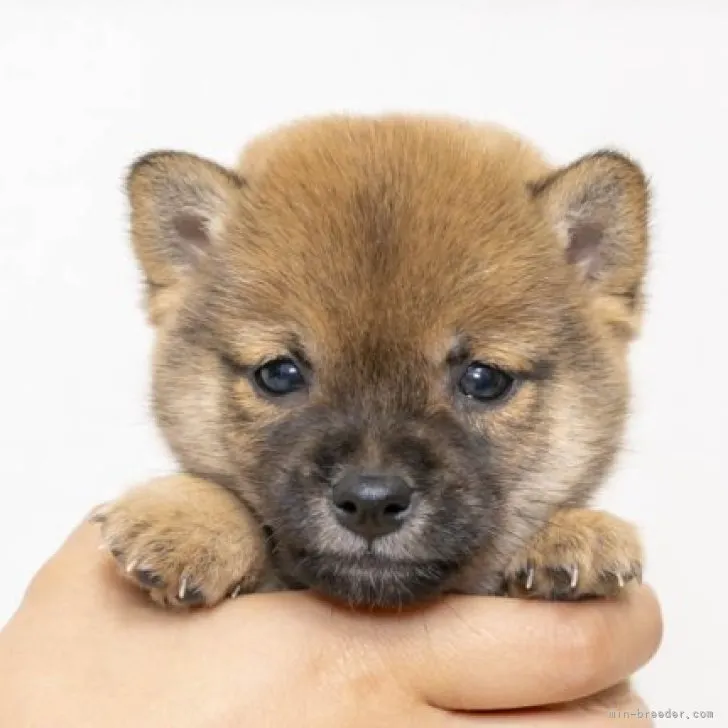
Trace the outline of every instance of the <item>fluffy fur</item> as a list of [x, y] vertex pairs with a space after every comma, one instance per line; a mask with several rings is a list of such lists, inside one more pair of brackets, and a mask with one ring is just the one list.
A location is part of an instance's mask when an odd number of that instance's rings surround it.
[[[180, 474], [143, 485], [98, 510], [95, 516], [124, 573], [166, 605], [211, 604], [243, 590], [304, 586], [352, 603], [390, 605], [422, 600], [446, 591], [569, 599], [614, 593], [641, 574], [641, 547], [631, 526], [608, 514], [587, 510], [589, 498], [604, 480], [619, 450], [629, 399], [627, 351], [639, 327], [647, 252], [648, 191], [644, 175], [633, 161], [613, 151], [597, 152], [563, 168], [552, 167], [529, 143], [502, 129], [452, 119], [390, 116], [317, 118], [297, 122], [254, 140], [233, 170], [182, 152], [154, 152], [136, 161], [128, 177], [133, 244], [145, 277], [149, 316], [158, 333], [154, 363], [154, 407], [159, 424], [180, 465]], [[416, 507], [399, 531], [370, 541], [345, 529], [332, 514], [331, 490], [343, 473], [390, 472], [407, 480], [416, 494]], [[458, 393], [457, 378], [470, 361], [486, 362], [512, 375], [517, 383], [510, 395], [498, 403], [479, 404]], [[260, 364], [281, 356], [296, 358], [307, 375], [307, 389], [276, 401], [259, 394], [252, 374]]]

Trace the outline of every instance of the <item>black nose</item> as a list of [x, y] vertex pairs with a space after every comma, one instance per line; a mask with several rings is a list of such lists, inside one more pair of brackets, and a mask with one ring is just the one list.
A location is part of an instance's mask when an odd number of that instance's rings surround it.
[[339, 522], [351, 531], [370, 539], [394, 532], [403, 524], [411, 510], [412, 490], [402, 477], [390, 475], [363, 475], [352, 473], [345, 476], [334, 486], [332, 496], [335, 512]]

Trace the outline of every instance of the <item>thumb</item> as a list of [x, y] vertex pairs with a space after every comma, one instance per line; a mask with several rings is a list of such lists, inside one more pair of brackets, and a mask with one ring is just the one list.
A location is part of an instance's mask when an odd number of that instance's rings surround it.
[[662, 634], [661, 612], [654, 593], [647, 587], [628, 588], [619, 599], [574, 603], [551, 603], [491, 597], [451, 597], [429, 609], [400, 617], [400, 624], [390, 624], [393, 674], [400, 676], [423, 701], [440, 708], [454, 710], [504, 710], [573, 701], [606, 689], [626, 679], [651, 658], [659, 647]]

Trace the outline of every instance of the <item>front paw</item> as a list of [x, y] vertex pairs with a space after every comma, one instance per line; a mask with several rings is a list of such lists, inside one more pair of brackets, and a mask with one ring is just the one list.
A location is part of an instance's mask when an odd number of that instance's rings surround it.
[[562, 601], [615, 595], [632, 582], [640, 582], [642, 575], [642, 550], [636, 531], [633, 526], [608, 513], [583, 509], [571, 509], [558, 512], [549, 523], [509, 565], [504, 575], [504, 592], [511, 596], [523, 598], [537, 598]]
[[90, 519], [100, 524], [103, 543], [115, 558], [123, 576], [149, 593], [154, 601], [165, 606], [186, 607], [216, 604], [226, 597], [253, 590], [261, 577], [265, 551], [262, 536], [256, 523], [243, 504], [232, 494], [216, 485], [200, 479], [180, 475], [158, 480], [130, 491], [117, 500], [97, 508]]

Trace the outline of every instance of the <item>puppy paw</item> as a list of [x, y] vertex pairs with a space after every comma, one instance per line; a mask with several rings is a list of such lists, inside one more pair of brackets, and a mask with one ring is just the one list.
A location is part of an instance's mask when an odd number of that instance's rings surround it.
[[261, 531], [246, 508], [233, 494], [210, 482], [184, 475], [157, 480], [130, 491], [117, 500], [96, 508], [89, 519], [100, 524], [103, 544], [114, 557], [123, 576], [147, 592], [156, 603], [174, 607], [211, 606], [222, 600], [254, 589], [262, 574], [265, 550]]
[[558, 512], [549, 523], [511, 563], [505, 573], [504, 590], [507, 595], [523, 598], [537, 598], [562, 601], [616, 595], [631, 583], [642, 581], [642, 550], [636, 531], [633, 526], [608, 513], [583, 509], [570, 509]]

